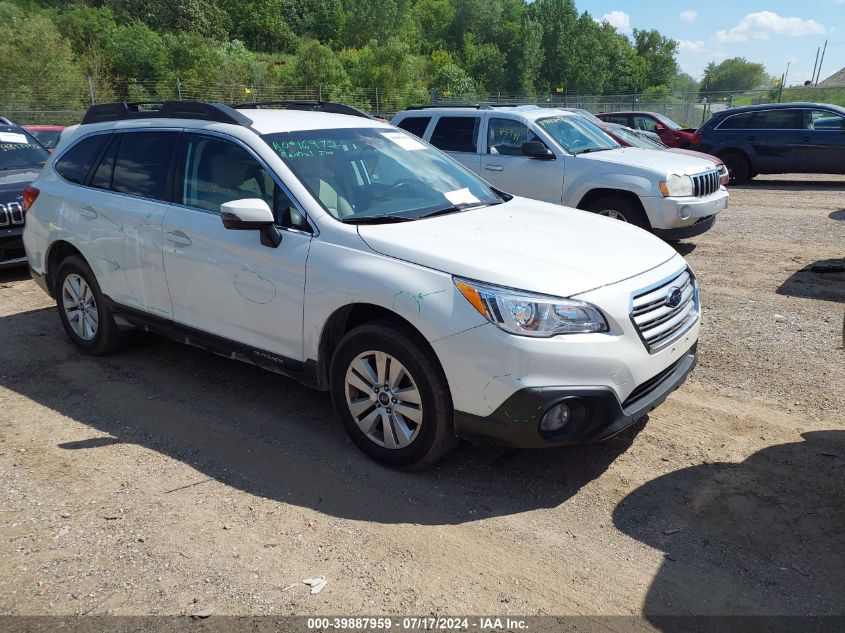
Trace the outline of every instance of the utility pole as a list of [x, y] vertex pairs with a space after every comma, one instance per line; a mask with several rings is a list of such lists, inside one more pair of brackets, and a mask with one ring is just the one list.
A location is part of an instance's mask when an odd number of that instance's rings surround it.
[[821, 70], [825, 55], [827, 45], [828, 41], [826, 39], [824, 45], [822, 52], [820, 61], [818, 67], [815, 83], [814, 85], [817, 86], [819, 81]]
[[817, 65], [818, 63], [819, 55], [821, 47], [817, 47], [816, 56], [815, 58], [813, 71], [811, 75], [811, 83], [815, 78]]

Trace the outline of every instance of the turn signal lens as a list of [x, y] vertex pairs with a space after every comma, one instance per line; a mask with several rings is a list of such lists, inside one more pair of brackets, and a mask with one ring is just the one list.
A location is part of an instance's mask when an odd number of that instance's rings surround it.
[[28, 212], [31, 206], [39, 195], [40, 190], [34, 187], [28, 186], [23, 190], [23, 205], [24, 213]]

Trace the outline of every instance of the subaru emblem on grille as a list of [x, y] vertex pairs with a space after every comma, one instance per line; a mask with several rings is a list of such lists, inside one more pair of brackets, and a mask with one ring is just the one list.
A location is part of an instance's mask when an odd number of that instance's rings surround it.
[[682, 294], [681, 290], [677, 287], [673, 287], [669, 288], [664, 301], [665, 305], [673, 308], [678, 306], [681, 302], [682, 298]]

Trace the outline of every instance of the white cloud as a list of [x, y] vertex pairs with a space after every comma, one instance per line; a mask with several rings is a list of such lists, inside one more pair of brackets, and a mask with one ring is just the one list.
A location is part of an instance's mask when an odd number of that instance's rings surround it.
[[681, 12], [679, 17], [683, 21], [687, 22], [691, 22], [695, 21], [698, 17], [698, 13], [694, 10], [686, 10]]
[[737, 25], [730, 29], [717, 31], [715, 39], [720, 42], [745, 42], [749, 40], [767, 40], [773, 35], [779, 35], [795, 37], [813, 34], [821, 34], [826, 32], [824, 27], [813, 19], [805, 20], [795, 17], [784, 17], [774, 12], [768, 11], [747, 14]]
[[615, 10], [605, 14], [597, 21], [602, 22], [606, 22], [621, 32], [625, 33], [631, 31], [630, 15], [623, 11]]
[[693, 41], [689, 40], [680, 40], [678, 43], [678, 47], [681, 52], [694, 53], [703, 53], [706, 49], [704, 41], [700, 40]]

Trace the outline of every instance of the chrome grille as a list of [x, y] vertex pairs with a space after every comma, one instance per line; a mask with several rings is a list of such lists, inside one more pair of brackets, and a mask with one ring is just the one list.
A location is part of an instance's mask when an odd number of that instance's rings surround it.
[[22, 204], [15, 202], [8, 202], [6, 203], [0, 203], [0, 228], [7, 228], [13, 226], [22, 226], [25, 222]]
[[[635, 293], [632, 298], [631, 320], [650, 352], [656, 352], [672, 343], [694, 324], [699, 315], [699, 309], [697, 285], [694, 277], [689, 269], [684, 269], [672, 277], [654, 286]], [[677, 289], [680, 296], [676, 305], [669, 299]]]
[[720, 186], [720, 177], [718, 171], [712, 171], [701, 174], [698, 174], [691, 177], [693, 182], [693, 197], [705, 197], [719, 190]]

